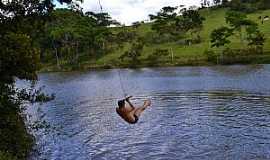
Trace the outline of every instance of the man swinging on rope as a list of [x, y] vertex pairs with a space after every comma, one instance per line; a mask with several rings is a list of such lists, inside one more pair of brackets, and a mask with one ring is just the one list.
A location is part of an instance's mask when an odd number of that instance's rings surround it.
[[[143, 106], [135, 108], [131, 102], [128, 100], [133, 96], [131, 96], [119, 101], [118, 102], [118, 106], [120, 106], [116, 108], [116, 111], [120, 117], [121, 117], [127, 122], [131, 124], [133, 124], [137, 123], [141, 114], [147, 107], [151, 105], [151, 101], [150, 100], [146, 100], [143, 105]], [[126, 100], [127, 104], [125, 102]]]

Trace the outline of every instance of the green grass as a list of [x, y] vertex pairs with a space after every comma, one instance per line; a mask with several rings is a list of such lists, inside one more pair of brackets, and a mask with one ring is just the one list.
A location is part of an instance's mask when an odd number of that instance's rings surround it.
[[[210, 35], [213, 30], [222, 26], [226, 26], [225, 18], [225, 14], [228, 9], [214, 9], [206, 10], [206, 9], [200, 11], [202, 15], [206, 18], [203, 29], [200, 34], [202, 38], [202, 43], [198, 44], [194, 44], [190, 46], [181, 45], [176, 42], [167, 43], [159, 44], [152, 44], [145, 46], [141, 58], [141, 63], [144, 64], [147, 56], [151, 54], [154, 50], [159, 48], [162, 49], [172, 49], [175, 57], [175, 65], [181, 65], [181, 63], [185, 63], [187, 61], [197, 60], [198, 61], [204, 61], [206, 58], [204, 54], [203, 54], [205, 50], [211, 49], [210, 44]], [[266, 15], [270, 15], [270, 10], [263, 11], [259, 11], [248, 15], [248, 19], [253, 20], [259, 24], [259, 28], [265, 35], [267, 39], [265, 45], [265, 52], [270, 52], [270, 39], [267, 37], [270, 37], [270, 21], [266, 21], [263, 25], [260, 22], [258, 18], [261, 14], [262, 16]], [[115, 65], [119, 61], [118, 57], [122, 54], [129, 48], [130, 44], [126, 44], [124, 49], [119, 50], [109, 53], [98, 60], [96, 64], [100, 65], [105, 64]], [[139, 27], [136, 31], [140, 36], [146, 36], [149, 32], [153, 32], [151, 29], [151, 24], [144, 24]], [[239, 49], [244, 48], [244, 47], [237, 37], [233, 37], [229, 46], [230, 48]]]
[[[201, 15], [202, 15], [206, 18], [203, 29], [200, 34], [202, 41], [200, 44], [194, 44], [190, 46], [179, 44], [179, 42], [173, 42], [158, 44], [154, 44], [152, 43], [145, 46], [143, 50], [142, 55], [139, 59], [140, 59], [140, 66], [144, 67], [149, 66], [149, 61], [147, 61], [147, 57], [154, 52], [155, 49], [167, 49], [173, 52], [174, 56], [174, 60], [172, 63], [170, 55], [164, 60], [160, 60], [156, 66], [168, 66], [191, 65], [208, 65], [206, 55], [204, 55], [204, 51], [211, 49], [210, 39], [210, 35], [213, 30], [222, 26], [227, 26], [225, 20], [225, 16], [227, 9], [221, 8], [219, 9], [208, 9], [200, 10]], [[121, 55], [130, 48], [131, 44], [129, 43], [125, 43], [124, 48], [112, 51], [97, 59], [93, 60], [86, 60], [81, 63], [81, 68], [85, 69], [94, 68], [105, 68], [124, 67], [128, 66], [128, 62], [120, 62], [119, 57]], [[253, 63], [269, 63], [270, 51], [270, 21], [266, 21], [263, 26], [258, 18], [260, 16], [270, 15], [270, 10], [265, 10], [263, 11], [259, 11], [255, 13], [247, 14], [248, 18], [258, 23], [261, 31], [265, 34], [266, 39], [264, 50], [265, 54], [263, 56], [259, 55]], [[148, 34], [155, 33], [151, 29], [151, 23], [145, 23], [136, 29], [131, 27], [119, 28], [112, 28], [112, 32], [118, 32], [124, 29], [129, 30], [136, 30], [137, 34], [142, 37], [147, 37]], [[228, 47], [235, 49], [247, 48], [245, 44], [244, 46], [237, 37], [231, 37], [231, 43]], [[266, 58], [260, 60], [260, 56]]]

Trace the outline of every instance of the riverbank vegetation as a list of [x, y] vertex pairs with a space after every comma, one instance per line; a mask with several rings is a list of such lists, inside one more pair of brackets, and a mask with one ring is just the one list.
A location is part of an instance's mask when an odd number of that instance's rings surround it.
[[[66, 9], [57, 9], [52, 13], [53, 20], [47, 23], [46, 42], [48, 42], [42, 52], [43, 67], [42, 71], [68, 70], [104, 68], [133, 67], [164, 66], [199, 65], [230, 64], [270, 63], [270, 40], [267, 38], [270, 34], [270, 23], [269, 19], [270, 11], [267, 6], [269, 2], [263, 1], [241, 1], [237, 0], [229, 2], [217, 0], [215, 6], [209, 7], [207, 1], [202, 1], [202, 5], [200, 8], [196, 7], [187, 8], [183, 6], [172, 7], [168, 6], [161, 9], [159, 13], [148, 15], [152, 22], [135, 22], [130, 26], [123, 26], [112, 20], [108, 14], [104, 13], [81, 13]], [[62, 14], [67, 14], [64, 20], [56, 17]], [[160, 50], [163, 50], [163, 54], [159, 55]]]
[[21, 160], [26, 159], [32, 149], [34, 142], [34, 138], [29, 132], [29, 128], [26, 124], [23, 112], [25, 108], [25, 104], [37, 102], [44, 102], [53, 98], [42, 93], [40, 89], [34, 89], [34, 85], [30, 85], [33, 87], [19, 88], [15, 85], [16, 80], [21, 79], [31, 82], [30, 84], [34, 84], [37, 79], [37, 75], [36, 71], [40, 69], [40, 37], [42, 37], [44, 21], [45, 23], [47, 21], [47, 17], [53, 8], [53, 4], [47, 1], [26, 0], [28, 1], [0, 1], [0, 80], [0, 160]]

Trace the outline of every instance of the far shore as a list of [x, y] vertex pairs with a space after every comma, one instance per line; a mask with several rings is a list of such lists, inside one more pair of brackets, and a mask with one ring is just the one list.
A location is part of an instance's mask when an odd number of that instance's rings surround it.
[[238, 65], [253, 65], [266, 64], [270, 64], [270, 59], [268, 60], [261, 60], [259, 61], [254, 59], [254, 60], [248, 63], [240, 63], [220, 64], [215, 64], [205, 61], [185, 63], [169, 63], [155, 64], [151, 64], [141, 63], [137, 65], [120, 64], [116, 65], [108, 64], [101, 64], [85, 65], [75, 66], [75, 67], [67, 65], [63, 66], [59, 69], [56, 65], [44, 66], [39, 71], [39, 73], [54, 72], [62, 72], [81, 71], [97, 70], [112, 69], [131, 69], [150, 68], [170, 67], [200, 67], [215, 66], [219, 66]]

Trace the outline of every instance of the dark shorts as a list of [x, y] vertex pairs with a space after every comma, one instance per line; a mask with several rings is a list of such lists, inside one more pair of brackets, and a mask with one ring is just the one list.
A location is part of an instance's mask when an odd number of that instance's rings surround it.
[[124, 107], [125, 107], [125, 100], [119, 100], [118, 103], [119, 108]]
[[136, 124], [138, 122], [139, 118], [134, 114], [135, 121], [134, 122], [130, 122], [130, 124]]

